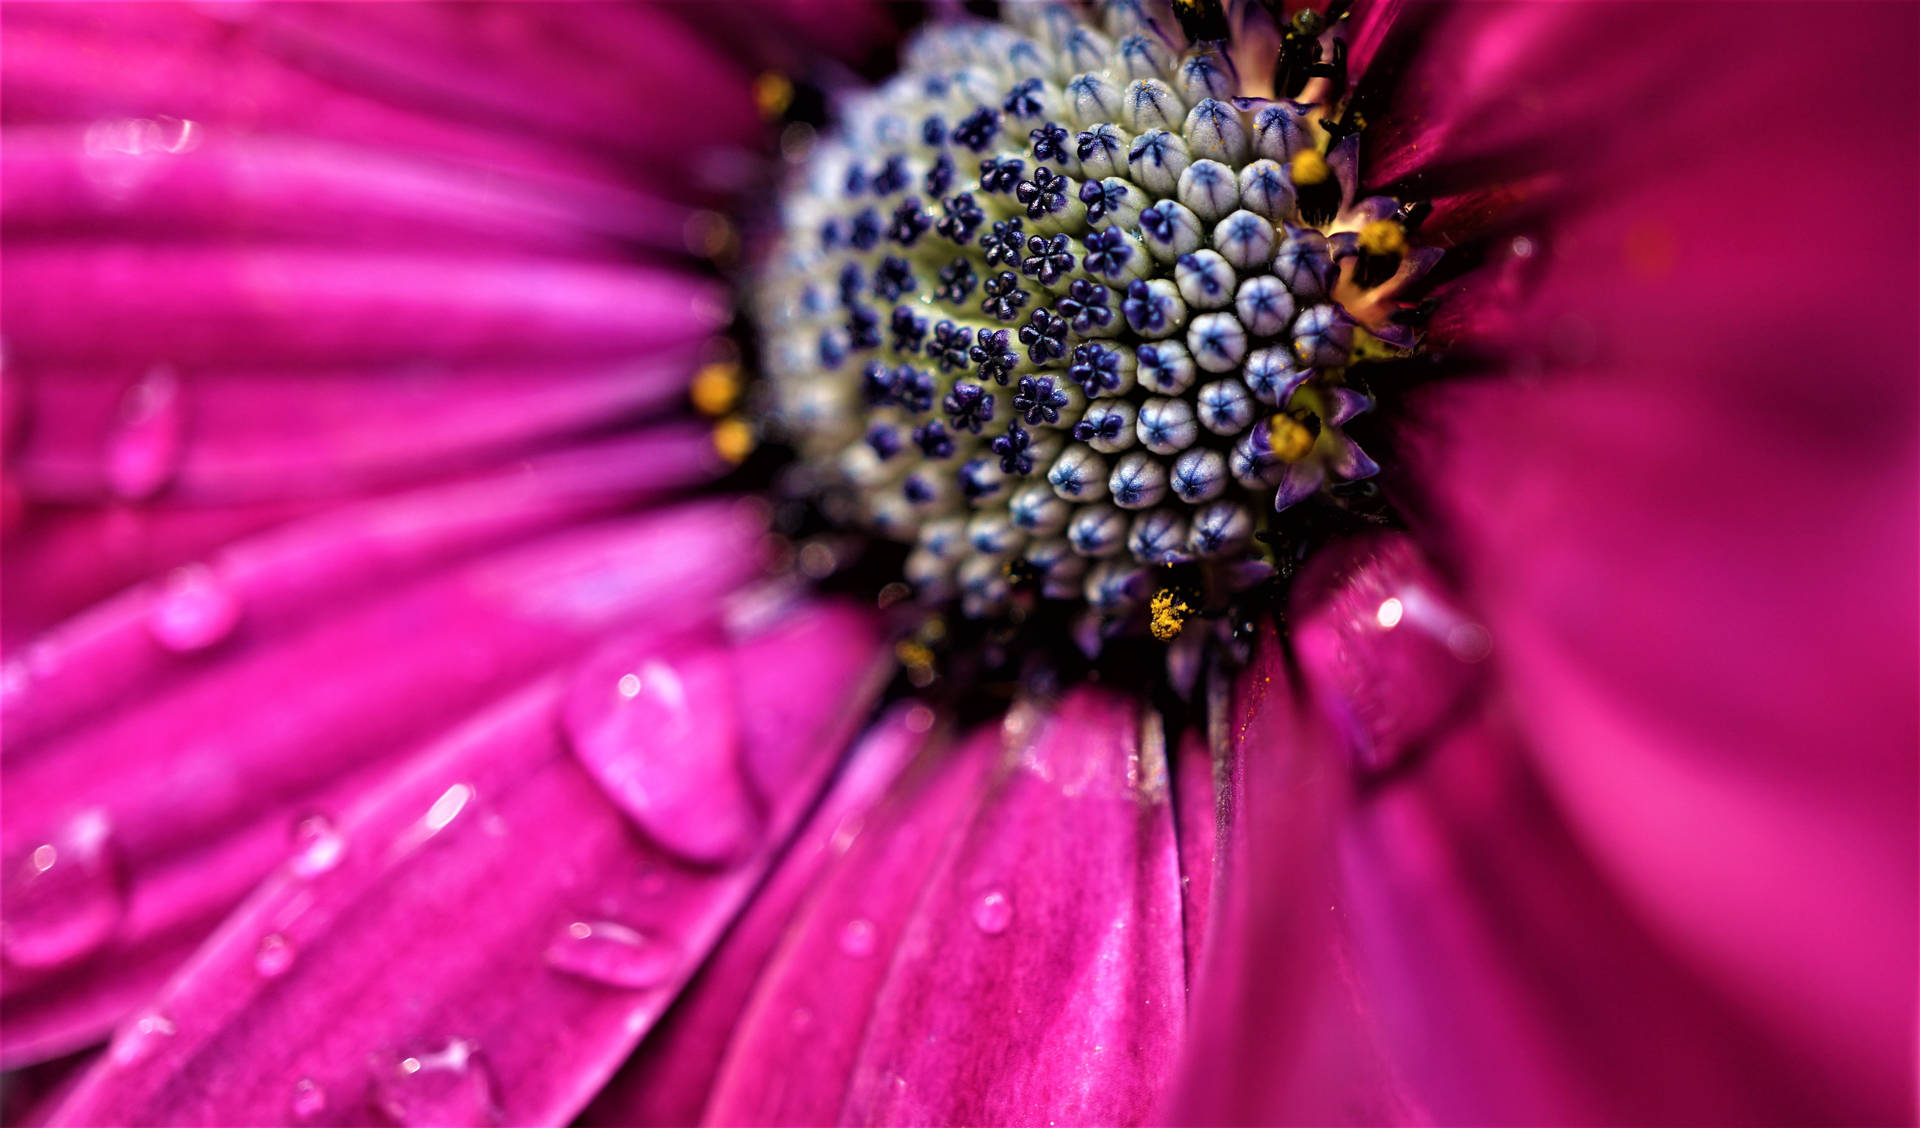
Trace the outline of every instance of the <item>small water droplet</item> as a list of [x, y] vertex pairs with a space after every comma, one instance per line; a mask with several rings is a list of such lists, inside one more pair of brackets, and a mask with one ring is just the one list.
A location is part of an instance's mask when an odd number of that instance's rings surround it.
[[208, 647], [229, 635], [240, 618], [241, 603], [231, 586], [206, 565], [196, 564], [175, 569], [163, 582], [149, 610], [147, 622], [150, 633], [166, 648], [181, 652], [190, 652]]
[[856, 959], [868, 957], [875, 951], [877, 940], [875, 927], [869, 920], [862, 918], [855, 918], [845, 922], [840, 929], [838, 937], [838, 945], [843, 954]]
[[700, 864], [724, 864], [740, 859], [758, 842], [762, 827], [758, 802], [749, 790], [740, 765], [736, 692], [739, 676], [723, 654], [712, 653], [673, 663], [626, 646], [604, 650], [583, 664], [569, 690], [562, 718], [575, 755], [608, 797], [656, 844], [681, 858]]
[[1001, 890], [995, 889], [982, 894], [973, 905], [972, 915], [975, 925], [983, 932], [990, 935], [998, 935], [1006, 931], [1012, 921], [1013, 909], [1009, 896]]
[[905, 726], [909, 731], [917, 734], [924, 733], [930, 730], [936, 718], [933, 710], [923, 705], [915, 705], [906, 712], [904, 719]]
[[473, 1041], [456, 1037], [435, 1048], [397, 1055], [376, 1068], [373, 1087], [375, 1107], [395, 1124], [405, 1126], [446, 1126], [460, 1128], [498, 1123], [500, 1116], [494, 1083]]
[[108, 1057], [116, 1066], [129, 1067], [142, 1062], [177, 1031], [177, 1027], [171, 1020], [157, 1013], [149, 1013], [120, 1028], [108, 1049]]
[[76, 962], [100, 949], [116, 933], [125, 911], [123, 884], [105, 812], [90, 810], [73, 818], [45, 839], [7, 861], [0, 879], [0, 897], [6, 912], [0, 919], [0, 951], [9, 965], [22, 968], [52, 968]]
[[328, 872], [337, 866], [346, 849], [346, 840], [338, 831], [330, 819], [323, 815], [313, 815], [299, 820], [294, 829], [295, 852], [289, 864], [294, 874], [300, 877], [310, 879]]
[[261, 939], [256, 951], [254, 962], [255, 969], [262, 977], [277, 978], [291, 968], [294, 957], [294, 949], [285, 936], [279, 933], [269, 933]]
[[641, 989], [655, 986], [667, 980], [680, 966], [679, 954], [670, 946], [621, 924], [603, 921], [589, 922], [575, 921], [567, 926], [546, 950], [545, 956], [551, 966], [566, 973], [615, 987]]
[[157, 494], [176, 474], [181, 457], [184, 433], [184, 408], [179, 379], [171, 368], [163, 365], [152, 369], [124, 395], [119, 415], [107, 439], [105, 470], [110, 488], [120, 497], [139, 501]]
[[312, 1078], [303, 1078], [295, 1084], [290, 1104], [292, 1114], [296, 1120], [309, 1121], [321, 1114], [327, 1108], [327, 1098], [324, 1089]]

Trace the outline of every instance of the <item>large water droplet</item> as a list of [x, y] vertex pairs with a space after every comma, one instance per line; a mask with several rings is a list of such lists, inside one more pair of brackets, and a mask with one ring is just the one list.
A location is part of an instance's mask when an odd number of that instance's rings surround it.
[[312, 1078], [302, 1078], [294, 1086], [289, 1109], [297, 1121], [310, 1121], [319, 1116], [327, 1108], [327, 1097], [323, 1088]]
[[295, 953], [291, 943], [281, 933], [270, 933], [262, 938], [256, 950], [254, 964], [257, 973], [266, 978], [274, 978], [283, 974], [291, 968]]
[[288, 865], [296, 876], [310, 879], [328, 872], [337, 866], [346, 850], [346, 841], [331, 821], [325, 815], [312, 815], [298, 821], [293, 830], [294, 853]]
[[123, 1068], [135, 1065], [145, 1060], [178, 1031], [176, 1025], [164, 1015], [149, 1012], [122, 1027], [116, 1034], [107, 1051], [108, 1058], [114, 1064]]
[[0, 882], [0, 899], [4, 904], [4, 916], [0, 916], [0, 951], [9, 965], [22, 968], [49, 968], [73, 963], [97, 951], [116, 933], [125, 911], [123, 884], [106, 814], [93, 809], [76, 816], [43, 841], [7, 861]]
[[239, 619], [241, 606], [238, 596], [226, 581], [205, 565], [195, 564], [177, 569], [163, 581], [148, 612], [148, 631], [164, 646], [174, 651], [187, 652], [206, 648], [230, 634]]
[[476, 1042], [456, 1037], [434, 1048], [396, 1056], [376, 1070], [373, 1087], [375, 1107], [395, 1124], [405, 1126], [446, 1126], [460, 1128], [498, 1123], [500, 1117], [495, 1086], [480, 1056]]
[[759, 841], [762, 816], [741, 772], [735, 696], [735, 673], [726, 653], [710, 651], [679, 662], [626, 646], [604, 649], [584, 664], [569, 690], [563, 717], [574, 753], [606, 794], [659, 846], [687, 860], [707, 865], [740, 859]]
[[547, 949], [545, 955], [549, 964], [558, 970], [603, 984], [630, 989], [648, 988], [664, 982], [678, 969], [680, 961], [674, 948], [626, 926], [606, 921], [588, 922], [577, 921], [568, 925]]
[[842, 953], [851, 958], [864, 958], [872, 955], [876, 948], [877, 940], [876, 930], [871, 921], [863, 918], [855, 918], [845, 922], [840, 929], [838, 937], [838, 945]]
[[1343, 733], [1360, 768], [1371, 773], [1389, 770], [1447, 722], [1478, 680], [1477, 664], [1487, 658], [1494, 643], [1489, 632], [1450, 603], [1443, 586], [1409, 538], [1382, 535], [1353, 543], [1313, 564], [1293, 592], [1294, 649], [1316, 700]]
[[982, 894], [973, 904], [972, 917], [975, 924], [982, 932], [991, 935], [1001, 934], [1010, 926], [1013, 915], [1013, 907], [1010, 899], [1004, 891], [994, 889]]
[[119, 496], [133, 501], [153, 496], [171, 480], [179, 468], [184, 436], [184, 408], [179, 379], [171, 368], [163, 365], [152, 369], [124, 395], [117, 420], [107, 438], [105, 468], [109, 486]]

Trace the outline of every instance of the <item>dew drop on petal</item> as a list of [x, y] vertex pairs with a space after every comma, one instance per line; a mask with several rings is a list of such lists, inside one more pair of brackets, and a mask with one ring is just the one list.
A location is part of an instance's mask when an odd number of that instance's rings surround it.
[[145, 1060], [178, 1031], [176, 1025], [164, 1015], [149, 1012], [120, 1028], [108, 1048], [107, 1057], [115, 1066], [131, 1067]]
[[551, 967], [574, 976], [615, 987], [637, 989], [653, 987], [669, 979], [680, 965], [677, 951], [671, 946], [625, 925], [602, 921], [589, 922], [575, 921], [566, 926], [546, 950], [545, 957]]
[[21, 968], [49, 968], [67, 965], [93, 954], [115, 934], [125, 913], [124, 892], [118, 858], [105, 812], [90, 810], [73, 817], [57, 831], [5, 863], [4, 875], [0, 875], [0, 901], [6, 908], [0, 919], [0, 952], [8, 965]]
[[855, 918], [845, 922], [839, 931], [838, 944], [840, 951], [848, 957], [858, 959], [870, 956], [875, 952], [877, 940], [875, 926], [866, 918]]
[[323, 815], [311, 815], [296, 822], [293, 834], [295, 851], [289, 865], [295, 876], [310, 879], [325, 874], [337, 866], [346, 849], [346, 841], [329, 818]]
[[231, 586], [207, 566], [196, 564], [178, 568], [164, 580], [149, 610], [147, 623], [150, 634], [170, 651], [189, 652], [206, 648], [229, 635], [240, 618], [241, 603]]
[[1304, 578], [1295, 588], [1294, 642], [1303, 672], [1322, 708], [1341, 730], [1360, 769], [1370, 772], [1390, 770], [1444, 724], [1477, 682], [1476, 664], [1487, 657], [1494, 643], [1489, 632], [1454, 605], [1441, 581], [1407, 539], [1382, 537], [1354, 544]]
[[456, 1037], [425, 1049], [395, 1055], [378, 1064], [372, 1086], [375, 1107], [395, 1125], [461, 1128], [499, 1123], [500, 1117], [495, 1086], [474, 1042]]
[[115, 494], [127, 500], [141, 500], [157, 494], [176, 474], [181, 457], [184, 433], [184, 410], [179, 379], [171, 368], [159, 365], [126, 392], [106, 444], [105, 470], [109, 485]]
[[257, 973], [266, 978], [276, 978], [291, 968], [295, 953], [291, 944], [284, 935], [276, 932], [263, 937], [256, 949], [254, 964]]
[[1013, 907], [1007, 894], [1003, 891], [995, 889], [982, 894], [973, 904], [972, 917], [975, 925], [983, 932], [989, 935], [998, 935], [1006, 931], [1012, 921]]
[[327, 1106], [327, 1098], [324, 1089], [312, 1078], [303, 1078], [294, 1085], [290, 1105], [291, 1115], [298, 1121], [310, 1121], [324, 1112]]
[[742, 771], [737, 723], [736, 674], [726, 656], [708, 653], [682, 662], [625, 648], [609, 648], [584, 663], [569, 689], [562, 720], [574, 754], [603, 791], [656, 845], [684, 860], [698, 864], [727, 864], [743, 858], [760, 840], [762, 815]]

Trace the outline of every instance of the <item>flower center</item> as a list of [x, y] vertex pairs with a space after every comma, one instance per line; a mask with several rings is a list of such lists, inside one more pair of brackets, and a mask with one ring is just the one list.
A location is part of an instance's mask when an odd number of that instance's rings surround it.
[[920, 598], [977, 619], [1021, 618], [1039, 600], [1071, 604], [1097, 637], [1132, 633], [1172, 640], [1196, 617], [1223, 620], [1236, 601], [1276, 572], [1272, 545], [1296, 506], [1379, 469], [1344, 431], [1372, 402], [1354, 377], [1360, 363], [1412, 347], [1392, 297], [1438, 257], [1409, 243], [1411, 211], [1384, 197], [1355, 201], [1357, 138], [1334, 116], [1345, 23], [1302, 19], [1267, 29], [1279, 97], [1245, 96], [1219, 4], [1185, 0], [1174, 11], [1191, 42], [1132, 0], [1110, 0], [1096, 13], [1065, 5], [1011, 4], [1003, 22], [938, 23], [917, 35], [896, 78], [845, 105], [842, 123], [807, 155], [782, 204], [779, 240], [757, 283], [754, 307], [768, 376], [763, 427], [787, 438], [813, 470], [825, 512], [910, 548], [903, 573]]

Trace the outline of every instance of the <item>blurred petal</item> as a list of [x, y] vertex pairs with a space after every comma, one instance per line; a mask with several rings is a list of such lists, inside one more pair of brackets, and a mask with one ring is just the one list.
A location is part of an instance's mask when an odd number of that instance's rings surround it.
[[[714, 647], [646, 632], [619, 640], [618, 651], [687, 675], [677, 679], [650, 670], [646, 688], [605, 685], [605, 708], [650, 711], [664, 736], [710, 709], [738, 715], [739, 742], [729, 749], [766, 814], [765, 833], [737, 862], [716, 868], [690, 863], [635, 826], [583, 769], [579, 742], [599, 737], [561, 722], [567, 683], [545, 678], [475, 718], [339, 823], [345, 849], [335, 867], [313, 878], [285, 871], [263, 887], [162, 995], [146, 1019], [129, 1024], [53, 1122], [280, 1121], [302, 1108], [361, 1123], [382, 1117], [406, 1123], [560, 1123], [576, 1113], [646, 1031], [745, 901], [816, 792], [873, 688], [881, 650], [867, 618], [844, 609], [805, 609], [752, 637]], [[721, 686], [715, 699], [676, 699], [673, 684]], [[731, 684], [694, 677], [693, 671], [718, 663], [735, 672]]]
[[877, 722], [851, 753], [837, 781], [724, 940], [633, 1059], [609, 1084], [583, 1116], [584, 1123], [615, 1125], [684, 1125], [699, 1122], [728, 1047], [763, 970], [783, 940], [798, 908], [812, 895], [822, 869], [841, 856], [863, 832], [873, 809], [923, 747], [933, 715], [924, 705], [899, 705]]
[[216, 250], [129, 243], [52, 249], [35, 245], [8, 251], [9, 282], [0, 310], [9, 325], [9, 362], [31, 367], [52, 361], [199, 364], [396, 363], [426, 359], [523, 360], [596, 357], [691, 342], [720, 327], [727, 313], [718, 287], [678, 273], [554, 260], [480, 260], [415, 254], [250, 247]]

